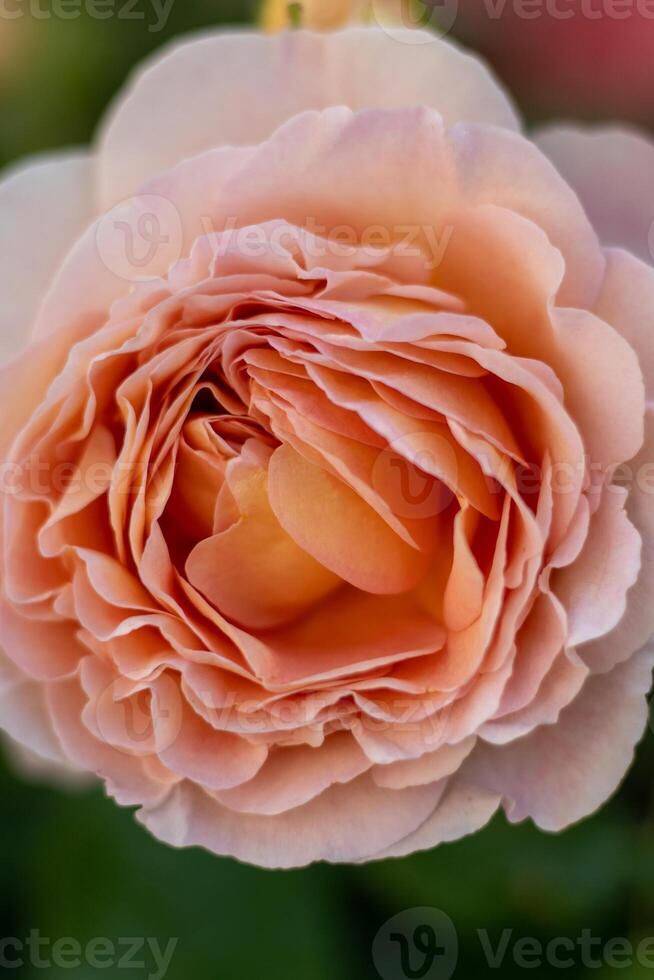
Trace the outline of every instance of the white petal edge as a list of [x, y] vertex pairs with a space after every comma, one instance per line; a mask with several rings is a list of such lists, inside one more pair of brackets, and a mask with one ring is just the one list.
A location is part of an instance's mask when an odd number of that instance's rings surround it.
[[93, 169], [91, 157], [81, 151], [32, 159], [5, 172], [0, 183], [0, 290], [0, 363], [5, 362], [27, 346], [38, 307], [67, 252], [93, 217]]
[[636, 130], [616, 127], [581, 128], [565, 125], [544, 128], [535, 135], [535, 141], [579, 196], [603, 244], [607, 246], [622, 246], [649, 263], [654, 260], [654, 143], [647, 135]]
[[32, 753], [45, 763], [68, 768], [69, 763], [62, 746], [54, 731], [50, 718], [45, 698], [43, 686], [25, 677], [0, 652], [0, 728], [23, 749]]

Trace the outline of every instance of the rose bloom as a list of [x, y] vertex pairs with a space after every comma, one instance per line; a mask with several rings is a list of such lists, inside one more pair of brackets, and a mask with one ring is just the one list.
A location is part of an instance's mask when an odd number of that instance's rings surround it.
[[51, 763], [92, 773], [158, 837], [271, 867], [402, 855], [474, 832], [502, 805], [509, 818], [555, 831], [593, 812], [619, 785], [646, 724], [652, 664], [654, 536], [651, 400], [654, 387], [654, 269], [620, 245], [647, 254], [642, 201], [653, 180], [654, 149], [635, 136], [555, 130], [542, 136], [542, 147], [572, 180], [587, 208], [541, 149], [524, 137], [507, 96], [478, 61], [437, 38], [359, 28], [333, 34], [215, 34], [179, 44], [139, 73], [103, 125], [93, 153], [47, 157], [10, 173], [0, 187], [0, 325], [7, 361], [2, 377], [1, 724], [14, 740]]

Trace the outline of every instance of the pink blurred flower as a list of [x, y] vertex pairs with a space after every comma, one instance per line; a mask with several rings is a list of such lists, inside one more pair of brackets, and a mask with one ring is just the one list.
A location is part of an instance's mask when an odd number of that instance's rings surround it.
[[517, 96], [525, 109], [540, 116], [603, 118], [617, 117], [654, 125], [654, 96], [652, 82], [654, 59], [654, 4], [649, 0], [453, 0], [444, 0], [444, 8], [456, 7], [455, 31], [460, 38], [487, 57], [500, 76]]

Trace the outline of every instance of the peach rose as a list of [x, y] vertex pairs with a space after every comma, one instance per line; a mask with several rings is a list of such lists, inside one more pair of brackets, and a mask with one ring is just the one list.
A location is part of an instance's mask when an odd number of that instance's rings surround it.
[[543, 146], [577, 185], [587, 209], [541, 150], [522, 135], [510, 102], [480, 63], [443, 41], [361, 28], [334, 34], [212, 35], [180, 44], [139, 74], [101, 131], [94, 154], [48, 158], [11, 173], [0, 187], [0, 329], [6, 353], [23, 348], [2, 370], [3, 434], [0, 723], [14, 739], [43, 758], [97, 774], [120, 804], [140, 805], [139, 818], [157, 837], [273, 867], [400, 855], [475, 831], [502, 803], [510, 819], [556, 830], [590, 813], [616, 790], [645, 726], [652, 665], [654, 546], [652, 439], [654, 269], [619, 246], [643, 252], [642, 195], [652, 180], [654, 149], [630, 136], [554, 131], [543, 136]]

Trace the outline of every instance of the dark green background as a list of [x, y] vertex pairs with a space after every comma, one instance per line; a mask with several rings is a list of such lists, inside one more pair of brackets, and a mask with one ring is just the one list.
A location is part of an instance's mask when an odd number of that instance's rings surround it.
[[[595, 817], [559, 836], [544, 835], [528, 825], [511, 828], [501, 816], [477, 836], [412, 858], [357, 867], [318, 866], [297, 872], [265, 872], [197, 851], [174, 851], [155, 841], [99, 790], [68, 793], [20, 780], [7, 769], [0, 770], [0, 936], [26, 938], [32, 928], [52, 939], [70, 935], [83, 944], [95, 937], [158, 937], [164, 947], [170, 937], [180, 937], [168, 980], [366, 980], [377, 976], [370, 953], [374, 935], [386, 920], [407, 907], [434, 906], [447, 912], [459, 931], [460, 955], [455, 977], [470, 980], [485, 976], [600, 977], [616, 974], [630, 980], [654, 976], [654, 970], [576, 967], [565, 970], [545, 966], [528, 971], [508, 960], [494, 974], [484, 960], [476, 930], [487, 929], [495, 945], [506, 927], [516, 939], [533, 935], [543, 941], [560, 936], [576, 940], [585, 928], [604, 939], [654, 936], [654, 812], [651, 779], [654, 739], [648, 732], [634, 769], [617, 798]], [[91, 20], [16, 22], [18, 50], [0, 65], [0, 164], [43, 149], [87, 142], [101, 113], [134, 64], [172, 36], [206, 25], [251, 19], [257, 4], [228, 0], [177, 0], [164, 33], [150, 33], [147, 21]], [[53, 978], [144, 977], [148, 970], [77, 968], [44, 971]], [[45, 972], [26, 966], [5, 974], [35, 979]], [[149, 12], [147, 2], [134, 9]]]

